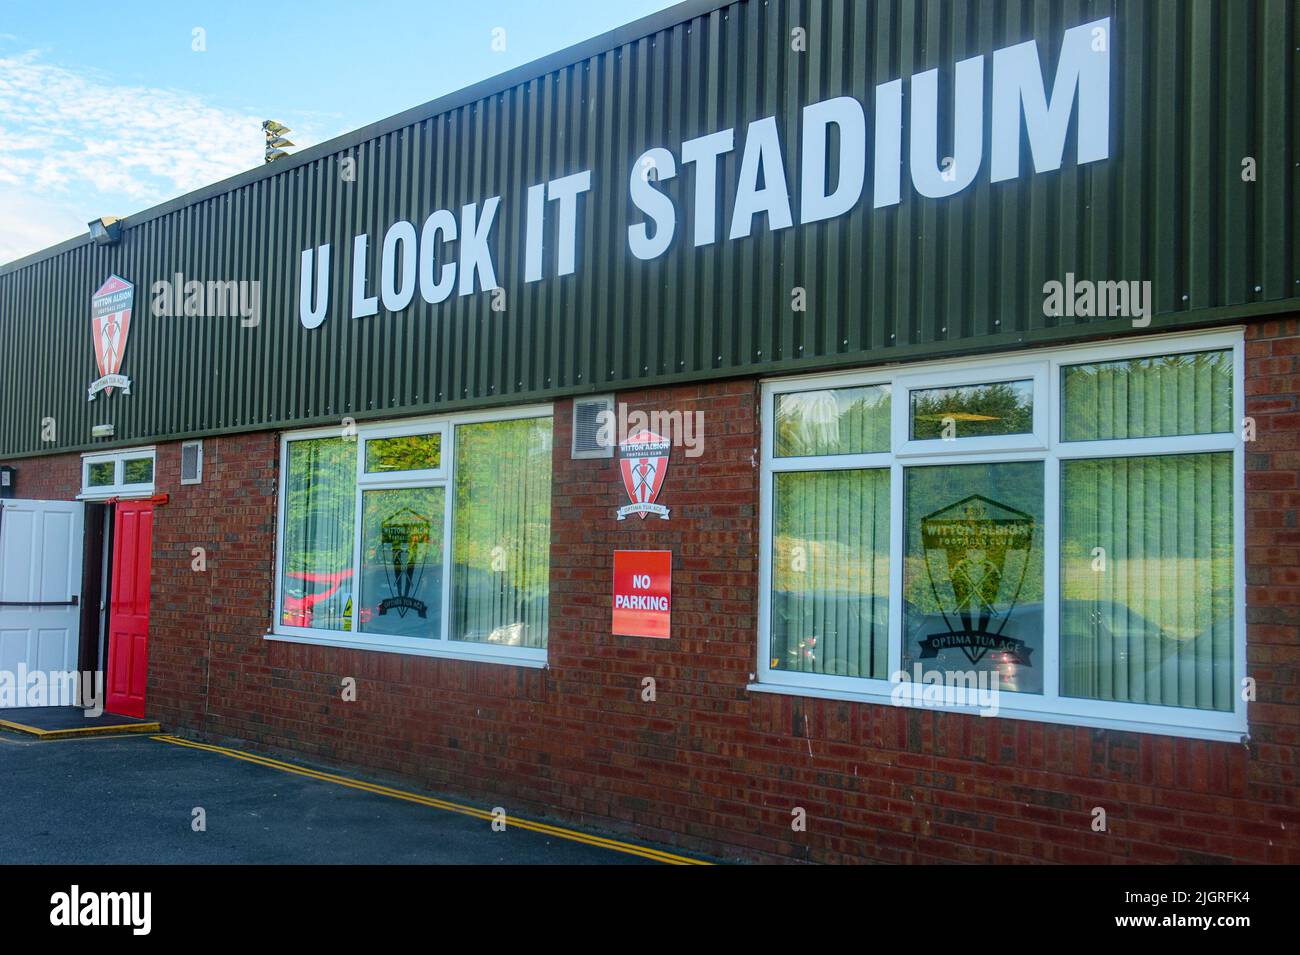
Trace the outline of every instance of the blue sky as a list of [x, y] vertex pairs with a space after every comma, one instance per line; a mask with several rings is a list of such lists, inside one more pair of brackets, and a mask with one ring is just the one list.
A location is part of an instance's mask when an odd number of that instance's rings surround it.
[[49, 0], [0, 0], [0, 264], [84, 232], [86, 222], [101, 215], [126, 215], [261, 163], [261, 119], [274, 118], [293, 128], [289, 138], [301, 147], [336, 136], [672, 5], [672, 0], [378, 0], [367, 2], [273, 0], [68, 2]]

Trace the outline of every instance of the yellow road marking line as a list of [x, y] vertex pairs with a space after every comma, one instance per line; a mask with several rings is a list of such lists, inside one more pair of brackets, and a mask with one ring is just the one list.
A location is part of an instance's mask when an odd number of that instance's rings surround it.
[[[219, 754], [275, 769], [380, 795], [386, 796], [488, 821], [497, 818], [491, 812], [473, 807], [288, 763], [268, 757], [166, 735], [158, 735], [150, 738], [160, 741]], [[517, 817], [509, 815], [507, 825], [673, 865], [708, 865], [712, 863], [650, 848]]]
[[95, 742], [114, 739], [143, 739], [146, 735], [142, 733], [134, 733], [128, 734], [122, 734], [89, 736], [81, 737], [74, 737], [54, 739], [30, 739], [12, 735], [0, 734], [0, 741], [9, 745], [28, 745], [38, 742], [42, 743]]
[[157, 733], [162, 727], [156, 722], [129, 724], [120, 724], [79, 728], [70, 728], [47, 730], [1, 719], [0, 726], [44, 740], [55, 740], [69, 738], [113, 734], [138, 733]]

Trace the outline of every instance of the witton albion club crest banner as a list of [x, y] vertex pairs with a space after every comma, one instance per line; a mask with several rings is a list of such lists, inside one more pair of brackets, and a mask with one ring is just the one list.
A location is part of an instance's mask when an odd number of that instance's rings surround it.
[[379, 601], [379, 612], [381, 616], [394, 609], [401, 618], [412, 610], [421, 618], [427, 618], [427, 604], [413, 596], [420, 590], [431, 539], [432, 521], [427, 517], [405, 507], [383, 522], [381, 530], [381, 555], [391, 596]]
[[1024, 583], [1035, 524], [1033, 516], [976, 494], [921, 518], [921, 535], [926, 570], [946, 631], [929, 633], [920, 640], [920, 659], [935, 658], [941, 650], [960, 649], [973, 666], [991, 652], [1012, 663], [1030, 667], [1032, 649], [1005, 632]]
[[120, 372], [130, 329], [135, 286], [115, 274], [111, 276], [91, 297], [91, 314], [92, 336], [100, 377], [89, 386], [88, 400], [94, 400], [99, 393], [111, 394], [115, 388], [120, 388], [123, 394], [131, 394], [131, 380]]
[[670, 509], [655, 502], [664, 482], [669, 461], [670, 441], [653, 432], [641, 430], [625, 439], [619, 446], [619, 466], [625, 489], [632, 503], [617, 509], [617, 520], [623, 520], [634, 513], [644, 520], [648, 514], [654, 514], [667, 521]]

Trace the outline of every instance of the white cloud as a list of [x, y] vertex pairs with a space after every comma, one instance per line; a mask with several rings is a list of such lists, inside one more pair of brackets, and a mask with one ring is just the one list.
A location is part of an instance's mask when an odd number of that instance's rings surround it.
[[45, 197], [36, 197], [19, 188], [0, 185], [0, 265], [58, 243], [85, 231], [87, 222], [93, 216], [80, 216], [72, 207]]
[[[183, 90], [121, 85], [93, 72], [80, 72], [43, 62], [39, 51], [31, 50], [0, 57], [0, 263], [24, 255], [84, 231], [86, 221], [99, 215], [125, 215], [256, 166], [262, 162], [261, 116], [216, 105]], [[294, 135], [300, 146], [309, 141]]]

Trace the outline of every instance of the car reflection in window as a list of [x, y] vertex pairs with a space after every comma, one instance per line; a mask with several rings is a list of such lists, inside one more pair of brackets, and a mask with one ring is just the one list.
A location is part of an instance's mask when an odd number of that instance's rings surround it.
[[282, 607], [282, 623], [289, 626], [337, 629], [344, 613], [344, 605], [349, 596], [343, 589], [352, 577], [352, 569], [347, 569], [331, 573], [299, 571], [286, 571]]

